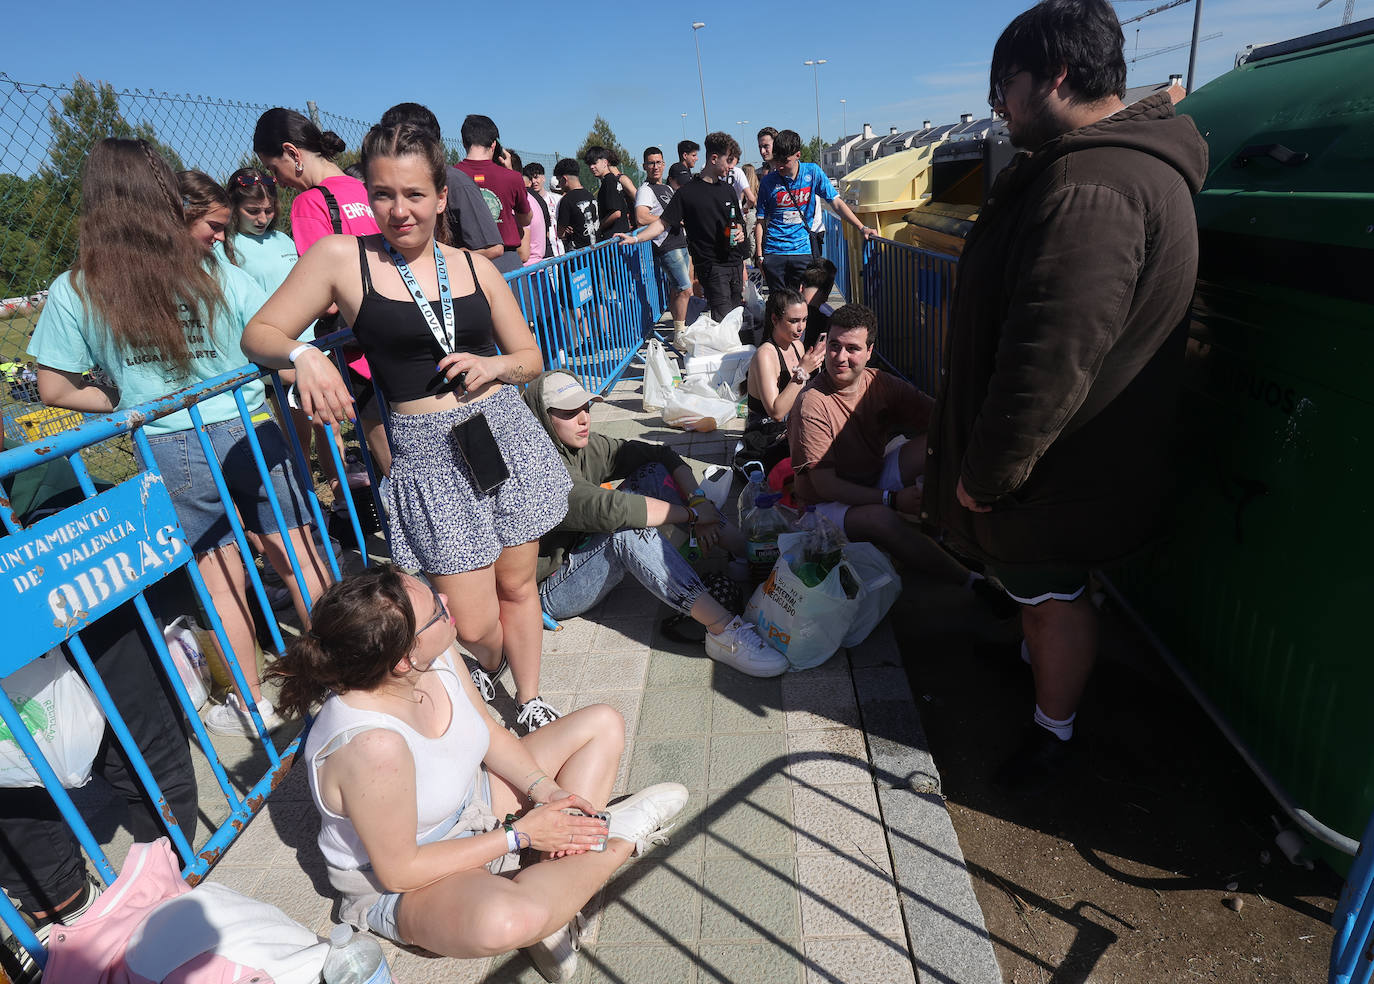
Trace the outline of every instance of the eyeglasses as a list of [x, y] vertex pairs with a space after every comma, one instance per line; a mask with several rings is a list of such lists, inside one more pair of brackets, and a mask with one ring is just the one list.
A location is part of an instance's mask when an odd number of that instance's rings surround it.
[[276, 183], [273, 177], [257, 171], [235, 174], [231, 180], [231, 184], [236, 187], [247, 188], [260, 184], [270, 191], [275, 191]]
[[1005, 106], [1005, 87], [1010, 81], [1027, 70], [1021, 69], [1006, 76], [995, 83], [988, 99], [988, 103], [990, 107], [1001, 105]]
[[436, 612], [428, 621], [418, 628], [415, 634], [417, 638], [430, 628], [445, 618], [447, 618], [449, 614], [443, 599], [433, 585], [426, 582], [432, 594], [436, 607]]

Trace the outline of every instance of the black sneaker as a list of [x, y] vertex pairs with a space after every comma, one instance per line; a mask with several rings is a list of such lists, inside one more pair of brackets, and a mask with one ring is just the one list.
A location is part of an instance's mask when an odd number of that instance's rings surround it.
[[547, 725], [560, 718], [562, 714], [542, 699], [542, 697], [536, 696], [526, 703], [518, 706], [517, 725], [524, 730], [525, 736]]
[[[53, 925], [71, 925], [90, 909], [101, 893], [104, 887], [103, 883], [87, 870], [86, 882], [81, 893], [72, 901], [43, 917], [34, 917], [20, 909], [21, 916], [29, 925], [41, 943], [46, 944]], [[0, 970], [14, 984], [36, 984], [41, 978], [42, 971], [32, 956], [9, 931], [5, 929], [3, 942], [0, 942]]]
[[1022, 733], [1018, 749], [994, 772], [992, 783], [1005, 792], [1023, 796], [1035, 796], [1041, 794], [1062, 778], [1075, 760], [1076, 744], [1072, 739], [1065, 741], [1039, 725], [1032, 724]]

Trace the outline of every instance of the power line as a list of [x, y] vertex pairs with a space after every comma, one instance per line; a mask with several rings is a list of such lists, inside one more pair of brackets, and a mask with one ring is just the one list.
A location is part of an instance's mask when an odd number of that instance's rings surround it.
[[[1192, 42], [1185, 42], [1149, 51], [1145, 54], [1136, 56], [1127, 60], [1131, 63], [1165, 53], [1187, 48], [1192, 47]], [[1222, 32], [1216, 32], [1197, 39], [1200, 41], [1207, 41], [1222, 37]]]

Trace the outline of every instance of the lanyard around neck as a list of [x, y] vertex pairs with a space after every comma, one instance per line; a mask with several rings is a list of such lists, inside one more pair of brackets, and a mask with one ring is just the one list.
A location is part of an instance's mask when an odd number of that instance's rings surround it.
[[415, 302], [420, 309], [431, 332], [445, 353], [452, 353], [456, 347], [455, 322], [452, 297], [445, 261], [439, 243], [434, 244], [435, 265], [444, 323], [442, 329], [430, 303], [426, 299], [422, 290], [406, 262], [390, 243], [383, 240], [387, 252]]

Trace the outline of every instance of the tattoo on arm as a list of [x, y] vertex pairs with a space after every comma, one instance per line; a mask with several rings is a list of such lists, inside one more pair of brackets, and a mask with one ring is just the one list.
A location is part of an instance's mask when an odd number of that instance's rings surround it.
[[528, 382], [536, 377], [536, 373], [526, 369], [522, 364], [517, 364], [507, 375], [507, 382], [514, 384], [520, 384]]

